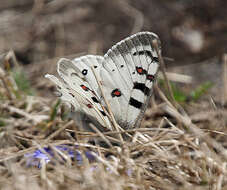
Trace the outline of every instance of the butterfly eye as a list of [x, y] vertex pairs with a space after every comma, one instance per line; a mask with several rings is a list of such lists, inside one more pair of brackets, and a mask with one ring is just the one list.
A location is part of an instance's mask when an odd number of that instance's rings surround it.
[[88, 71], [89, 70], [85, 69], [83, 71], [82, 69], [82, 74], [85, 75], [87, 75]]
[[112, 72], [116, 71], [114, 70], [113, 68]]
[[99, 67], [95, 65], [94, 68], [95, 68]]
[[123, 65], [119, 66], [122, 68], [125, 66]]

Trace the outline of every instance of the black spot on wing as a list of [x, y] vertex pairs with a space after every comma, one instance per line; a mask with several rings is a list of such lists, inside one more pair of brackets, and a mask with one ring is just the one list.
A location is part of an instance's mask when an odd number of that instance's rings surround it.
[[155, 61], [158, 62], [158, 58], [153, 56], [151, 51], [145, 50], [136, 52], [133, 53], [134, 57], [136, 55], [146, 55], [150, 57], [152, 61], [151, 62]]
[[139, 52], [135, 52], [133, 53], [134, 57], [136, 55], [144, 55], [145, 53], [145, 51], [137, 51]]
[[130, 105], [138, 109], [141, 109], [143, 105], [144, 104], [140, 102], [132, 97], [131, 97], [129, 101], [129, 105]]
[[158, 57], [153, 57], [153, 59], [155, 62], [159, 62], [159, 61]]
[[133, 89], [135, 89], [139, 90], [145, 94], [147, 97], [149, 94], [150, 90], [144, 83], [140, 83], [136, 82], [135, 81]]
[[92, 99], [95, 103], [99, 103], [99, 102], [96, 97], [91, 97]]
[[73, 93], [72, 95], [71, 91], [69, 94], [73, 97], [75, 97]]
[[83, 69], [82, 72], [83, 75], [87, 75], [88, 71], [87, 69]]
[[106, 113], [104, 111], [100, 110], [101, 114], [104, 116], [106, 116]]

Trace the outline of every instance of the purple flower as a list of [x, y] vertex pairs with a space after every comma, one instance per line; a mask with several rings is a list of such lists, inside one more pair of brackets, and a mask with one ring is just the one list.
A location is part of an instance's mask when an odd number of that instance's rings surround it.
[[[62, 158], [63, 163], [65, 160], [62, 156], [51, 148], [49, 147], [45, 147], [41, 149], [43, 150], [38, 149], [33, 152], [34, 153], [30, 153], [23, 155], [27, 158], [26, 165], [29, 166], [36, 166], [39, 168], [41, 168], [42, 167], [41, 162], [41, 160], [44, 160], [45, 163], [47, 163], [55, 159], [55, 155], [58, 154], [58, 158]], [[59, 145], [54, 147], [57, 149], [68, 156], [73, 160], [76, 160], [79, 165], [80, 165], [83, 163], [83, 159], [82, 154], [80, 151], [74, 149], [76, 148], [71, 146], [65, 145]], [[95, 160], [95, 158], [92, 154], [91, 151], [85, 151], [84, 154], [87, 159], [91, 162]]]

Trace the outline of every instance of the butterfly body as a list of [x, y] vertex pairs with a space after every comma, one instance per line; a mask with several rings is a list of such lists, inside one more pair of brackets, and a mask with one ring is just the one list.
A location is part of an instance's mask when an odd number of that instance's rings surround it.
[[[58, 72], [62, 80], [62, 82], [52, 75], [47, 75], [47, 78], [51, 79], [57, 86], [63, 100], [67, 102], [73, 109], [76, 113], [82, 113], [101, 125], [102, 126], [112, 130], [111, 124], [111, 120], [109, 116], [103, 96], [104, 95], [118, 124], [124, 128], [129, 127], [138, 127], [151, 95], [152, 95], [152, 89], [158, 70], [159, 65], [158, 60], [158, 56], [152, 45], [152, 40], [156, 40], [160, 43], [158, 36], [150, 32], [140, 32], [119, 42], [110, 49], [103, 57], [101, 56], [89, 55], [71, 60], [63, 58], [58, 61]], [[99, 79], [103, 93], [103, 95], [97, 82], [97, 78]], [[92, 67], [95, 69], [93, 73]]]

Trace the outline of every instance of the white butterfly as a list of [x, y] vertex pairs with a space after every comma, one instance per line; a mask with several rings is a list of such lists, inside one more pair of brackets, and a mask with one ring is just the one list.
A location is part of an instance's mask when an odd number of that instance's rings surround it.
[[[104, 94], [118, 124], [124, 128], [137, 127], [140, 125], [145, 110], [152, 94], [152, 89], [158, 70], [159, 65], [158, 60], [158, 56], [152, 44], [152, 40], [157, 39], [160, 47], [160, 42], [158, 37], [156, 34], [149, 32], [140, 32], [129, 37], [121, 41], [112, 47], [104, 56], [88, 55], [73, 59], [73, 60], [62, 58], [58, 61], [58, 66], [57, 70], [62, 80], [60, 80], [54, 76], [48, 74], [45, 76], [55, 83], [60, 94], [61, 99], [72, 107], [73, 118], [76, 120], [82, 115], [100, 126], [112, 129], [111, 125], [111, 121], [108, 116], [105, 103], [94, 73], [95, 72], [100, 81]], [[93, 73], [92, 67], [95, 69]]]

